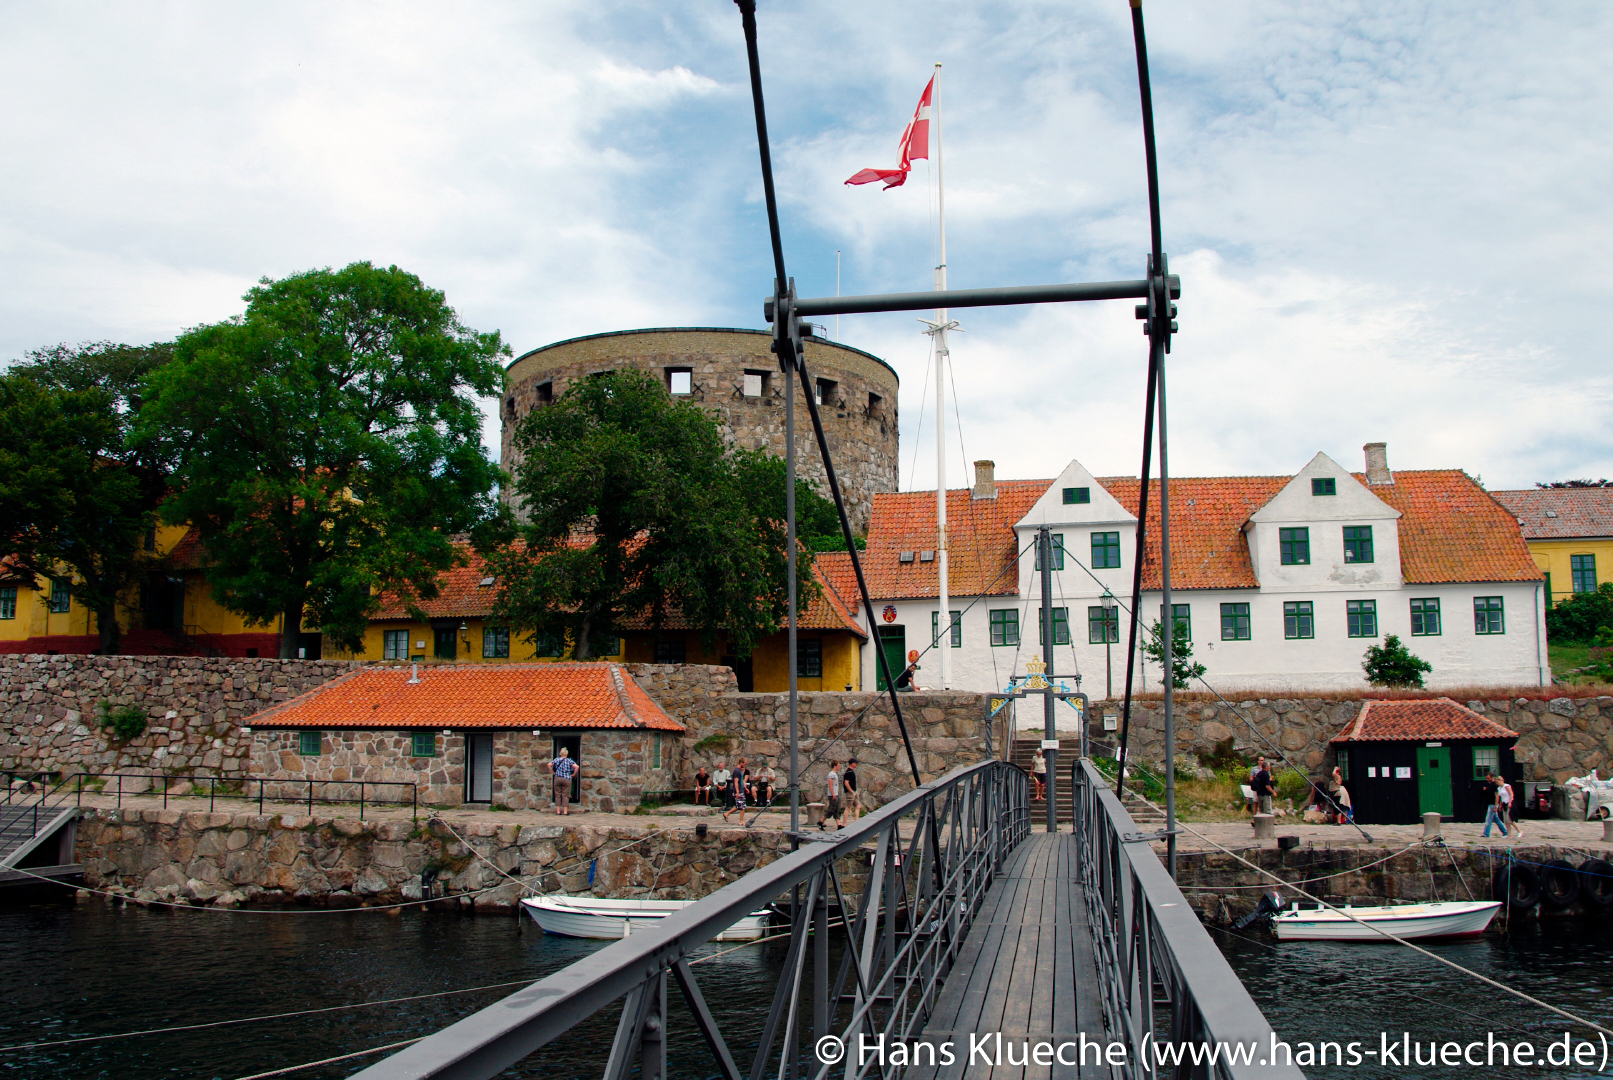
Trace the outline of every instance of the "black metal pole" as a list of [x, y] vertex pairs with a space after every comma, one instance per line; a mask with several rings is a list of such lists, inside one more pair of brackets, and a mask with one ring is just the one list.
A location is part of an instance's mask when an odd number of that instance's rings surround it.
[[1057, 832], [1056, 785], [1056, 769], [1058, 757], [1055, 711], [1057, 700], [1054, 695], [1054, 666], [1053, 657], [1055, 641], [1051, 601], [1052, 547], [1051, 534], [1048, 526], [1044, 525], [1038, 529], [1038, 548], [1041, 571], [1041, 612], [1044, 670], [1047, 687], [1043, 690], [1044, 718], [1043, 752], [1045, 760], [1045, 823], [1047, 833]]

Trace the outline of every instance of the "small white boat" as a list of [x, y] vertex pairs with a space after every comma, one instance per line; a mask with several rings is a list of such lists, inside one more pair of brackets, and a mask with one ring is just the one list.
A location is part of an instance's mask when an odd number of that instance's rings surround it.
[[[615, 899], [566, 896], [527, 897], [520, 901], [526, 911], [546, 933], [559, 936], [593, 939], [613, 939], [626, 937], [697, 902], [692, 900]], [[738, 941], [755, 940], [765, 934], [771, 912], [761, 908], [742, 918], [713, 938], [719, 941]]]
[[1483, 933], [1501, 907], [1498, 901], [1480, 902], [1437, 902], [1403, 905], [1348, 907], [1349, 916], [1333, 909], [1292, 907], [1272, 917], [1272, 929], [1279, 940], [1387, 941], [1374, 927], [1404, 939], [1439, 937], [1477, 936]]

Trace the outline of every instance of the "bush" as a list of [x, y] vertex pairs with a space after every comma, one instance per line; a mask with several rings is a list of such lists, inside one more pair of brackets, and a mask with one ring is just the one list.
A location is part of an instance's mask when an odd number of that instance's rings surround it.
[[1367, 649], [1362, 666], [1370, 683], [1375, 686], [1397, 688], [1423, 688], [1423, 674], [1432, 671], [1431, 664], [1412, 654], [1402, 643], [1396, 635], [1387, 635], [1382, 646], [1372, 646]]
[[103, 700], [98, 703], [100, 727], [110, 731], [116, 741], [127, 742], [142, 735], [147, 727], [148, 719], [145, 711], [135, 706], [124, 706], [113, 710], [107, 701]]
[[1549, 639], [1554, 642], [1584, 644], [1594, 642], [1601, 627], [1613, 626], [1613, 582], [1603, 582], [1595, 592], [1575, 593], [1570, 598], [1548, 608], [1546, 618]]

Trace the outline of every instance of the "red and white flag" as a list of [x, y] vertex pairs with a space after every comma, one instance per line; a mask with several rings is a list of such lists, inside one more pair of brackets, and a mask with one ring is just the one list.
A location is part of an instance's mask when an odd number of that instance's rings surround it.
[[900, 163], [896, 169], [865, 168], [843, 182], [848, 185], [858, 185], [884, 180], [886, 190], [904, 184], [911, 168], [911, 162], [916, 159], [928, 159], [928, 139], [931, 115], [931, 99], [934, 80], [933, 75], [921, 96], [913, 118], [905, 129], [900, 141]]

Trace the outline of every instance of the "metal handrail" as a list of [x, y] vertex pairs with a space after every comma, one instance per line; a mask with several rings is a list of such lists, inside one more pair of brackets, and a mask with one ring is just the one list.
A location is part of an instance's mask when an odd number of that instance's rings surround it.
[[[0, 836], [27, 822], [28, 835], [18, 839], [16, 843], [0, 845], [0, 861], [10, 857], [15, 851], [39, 833], [42, 812], [48, 812], [52, 806], [65, 801], [68, 782], [65, 778], [52, 787], [49, 782], [56, 774], [49, 772], [36, 772], [29, 775], [7, 773], [6, 798], [0, 805]], [[11, 800], [16, 779], [21, 779], [28, 784], [40, 781], [37, 797], [15, 801]], [[50, 802], [58, 793], [62, 796], [56, 803]], [[44, 823], [49, 824], [49, 813]]]
[[[1090, 759], [1078, 759], [1071, 769], [1080, 871], [1094, 942], [1106, 1024], [1111, 1038], [1126, 1043], [1125, 1063], [1116, 1072], [1127, 1080], [1150, 1080], [1165, 1075], [1224, 1080], [1303, 1080], [1302, 1071], [1275, 1053], [1272, 1029], [1148, 843], [1161, 834], [1142, 834]], [[1214, 1062], [1173, 1070], [1159, 1066], [1158, 1047], [1186, 1049], [1190, 1059], [1195, 1048], [1254, 1048], [1248, 1063], [1232, 1061], [1223, 1051]]]
[[[79, 773], [76, 777], [78, 806], [82, 806], [85, 780], [117, 780], [116, 805], [121, 808], [124, 796], [123, 781], [127, 779], [163, 780], [163, 808], [167, 809], [169, 798], [209, 798], [209, 812], [213, 812], [220, 785], [257, 784], [257, 800], [259, 813], [263, 813], [265, 802], [303, 803], [311, 813], [313, 805], [349, 805], [354, 801], [349, 798], [314, 797], [315, 785], [358, 785], [359, 818], [363, 821], [366, 805], [377, 800], [367, 797], [367, 788], [408, 788], [412, 817], [418, 817], [418, 785], [413, 782], [392, 782], [349, 779], [345, 780], [291, 779], [244, 776], [238, 777], [186, 774], [118, 772], [109, 774]], [[267, 784], [284, 785], [307, 785], [305, 797], [266, 799], [265, 790]], [[170, 793], [169, 784], [185, 780], [195, 786], [201, 781], [208, 782], [208, 790]], [[223, 797], [253, 799], [250, 794], [225, 791]], [[152, 794], [148, 792], [128, 792], [129, 796]], [[400, 798], [390, 804], [402, 805]]]
[[[825, 1076], [830, 1068], [802, 1050], [827, 1035], [911, 1038], [922, 1032], [975, 914], [1008, 854], [1029, 835], [1028, 781], [1022, 771], [989, 759], [927, 783], [831, 835], [799, 834], [800, 848], [685, 908], [355, 1074], [355, 1079], [491, 1078], [626, 995], [605, 1080], [625, 1080], [637, 1060], [643, 1077], [665, 1076], [667, 978], [675, 979], [711, 1052], [714, 1072], [728, 1080], [743, 1076], [688, 964], [695, 951], [742, 917], [781, 897], [790, 901], [791, 929], [788, 954], [748, 1074], [754, 1080], [778, 1070], [796, 1077]], [[845, 943], [837, 975], [829, 971], [830, 902], [841, 908], [832, 928]], [[847, 897], [845, 877], [867, 866], [861, 897]], [[810, 1040], [797, 1024], [805, 1003], [813, 1005]], [[858, 1078], [878, 1066], [872, 1058], [861, 1070], [852, 1061], [845, 1075]]]

